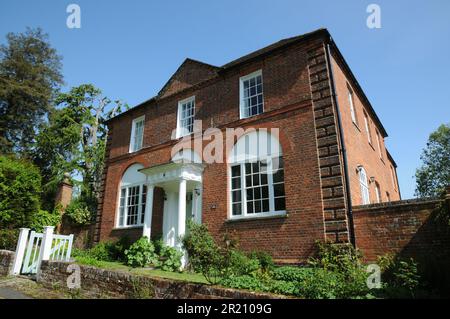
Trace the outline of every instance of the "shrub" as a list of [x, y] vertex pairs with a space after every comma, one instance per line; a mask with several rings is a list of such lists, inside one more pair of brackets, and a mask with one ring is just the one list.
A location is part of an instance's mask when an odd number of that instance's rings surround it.
[[273, 278], [274, 279], [276, 280], [296, 283], [302, 282], [304, 281], [306, 277], [315, 275], [314, 274], [314, 270], [312, 268], [300, 267], [288, 266], [284, 266], [282, 267], [278, 267], [273, 270], [271, 274]]
[[265, 272], [271, 271], [275, 266], [272, 256], [268, 253], [263, 251], [254, 251], [250, 253], [249, 257], [253, 259], [253, 258], [258, 260], [262, 271]]
[[19, 229], [0, 229], [0, 249], [4, 249], [8, 250], [15, 251], [17, 243], [19, 233]]
[[155, 254], [155, 250], [153, 245], [151, 241], [149, 241], [147, 237], [141, 237], [140, 239], [131, 245], [129, 249], [125, 250], [126, 261], [129, 266], [136, 267], [144, 267], [149, 264], [154, 264], [154, 265], [158, 263], [157, 255]]
[[183, 253], [178, 250], [175, 248], [167, 246], [162, 246], [160, 249], [160, 266], [162, 270], [166, 271], [170, 271], [174, 272], [179, 271], [182, 265], [181, 260]]
[[54, 211], [50, 213], [46, 211], [42, 210], [40, 210], [36, 213], [34, 214], [31, 222], [30, 227], [31, 228], [38, 232], [42, 232], [44, 226], [57, 226], [61, 221], [61, 214], [59, 210], [55, 209]]
[[194, 271], [202, 274], [208, 282], [214, 284], [218, 283], [224, 270], [225, 261], [220, 252], [220, 249], [208, 231], [207, 227], [203, 224], [198, 224], [191, 221], [188, 224], [188, 232], [182, 240], [184, 248], [188, 254], [189, 258], [189, 262]]
[[298, 285], [294, 282], [288, 281], [272, 280], [270, 283], [269, 290], [270, 292], [278, 294], [291, 295], [299, 295], [299, 289]]
[[[307, 276], [300, 286], [300, 292], [304, 291], [305, 297], [314, 298], [314, 289], [317, 289], [317, 298], [365, 298], [369, 296], [369, 289], [366, 282], [368, 275], [361, 261], [362, 257], [361, 253], [350, 244], [337, 244], [318, 242], [318, 253], [316, 257], [309, 260], [308, 263], [316, 268], [317, 272], [314, 276]], [[323, 287], [319, 282], [323, 280]]]
[[418, 272], [418, 265], [412, 258], [404, 259], [388, 254], [389, 255], [382, 256], [378, 258], [378, 263], [382, 270], [382, 277], [384, 281], [383, 293], [388, 297], [397, 298], [414, 297], [419, 288], [420, 280], [420, 276]]
[[30, 163], [24, 160], [19, 160], [12, 157], [0, 156], [0, 229], [10, 228], [9, 229], [24, 227], [29, 227], [35, 214], [39, 211], [40, 205], [41, 181], [41, 176], [37, 167]]
[[259, 260], [257, 258], [253, 258], [246, 256], [243, 252], [233, 249], [229, 253], [229, 257], [226, 261], [224, 265], [226, 268], [226, 275], [230, 276], [255, 275], [257, 271], [261, 269]]
[[92, 221], [93, 215], [90, 210], [88, 206], [82, 199], [78, 198], [72, 200], [70, 204], [66, 207], [65, 215], [69, 217], [72, 222], [78, 225], [87, 225], [91, 223]]

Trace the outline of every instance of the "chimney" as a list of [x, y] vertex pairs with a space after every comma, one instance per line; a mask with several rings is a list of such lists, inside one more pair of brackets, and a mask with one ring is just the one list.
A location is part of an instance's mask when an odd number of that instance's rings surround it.
[[72, 192], [73, 188], [72, 184], [70, 180], [70, 174], [65, 172], [64, 177], [64, 178], [58, 189], [55, 201], [55, 204], [58, 205], [58, 204], [62, 206], [62, 211], [63, 213], [70, 202], [72, 198]]

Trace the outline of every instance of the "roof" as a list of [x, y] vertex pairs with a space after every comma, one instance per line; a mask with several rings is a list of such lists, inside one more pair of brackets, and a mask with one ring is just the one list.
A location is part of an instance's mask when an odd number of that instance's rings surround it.
[[[341, 53], [332, 39], [330, 34], [326, 28], [321, 28], [314, 31], [297, 36], [286, 38], [243, 56], [219, 67], [189, 58], [184, 61], [170, 78], [156, 96], [149, 99], [106, 121], [109, 122], [120, 117], [149, 103], [165, 98], [164, 93], [171, 82], [187, 63], [196, 64], [212, 70], [218, 74], [225, 71], [275, 52], [295, 44], [317, 37], [322, 37], [326, 38], [341, 63], [350, 76], [352, 81], [363, 99], [375, 121], [379, 125], [381, 134], [385, 137], [387, 137], [387, 133], [385, 129], [353, 73]], [[196, 84], [199, 84], [210, 80], [212, 78], [209, 78]], [[182, 90], [175, 93], [178, 93], [185, 89]]]

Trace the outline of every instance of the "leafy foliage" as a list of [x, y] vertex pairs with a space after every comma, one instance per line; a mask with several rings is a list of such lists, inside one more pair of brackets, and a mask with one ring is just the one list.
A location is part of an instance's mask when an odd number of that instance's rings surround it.
[[420, 276], [418, 270], [418, 264], [411, 258], [403, 259], [389, 254], [378, 258], [378, 263], [382, 269], [385, 284], [384, 287], [384, 294], [389, 297], [398, 297], [402, 298], [407, 297], [409, 298], [414, 297], [419, 287], [420, 281]]
[[40, 205], [41, 177], [38, 169], [32, 164], [24, 160], [16, 159], [12, 157], [0, 156], [0, 228], [12, 228], [29, 227], [34, 219], [34, 215], [39, 213]]
[[73, 87], [69, 92], [59, 94], [54, 102], [60, 107], [50, 114], [49, 121], [40, 127], [40, 132], [37, 138], [37, 144], [33, 154], [34, 160], [41, 169], [45, 180], [44, 191], [50, 198], [57, 186], [62, 180], [65, 173], [72, 175], [81, 175], [82, 182], [74, 181], [81, 191], [81, 199], [92, 213], [95, 213], [101, 182], [101, 175], [103, 171], [104, 156], [107, 134], [106, 120], [120, 112], [124, 106], [120, 101], [115, 101], [113, 106], [108, 97], [103, 97], [99, 89], [90, 84], [83, 84], [77, 87]]
[[159, 253], [160, 261], [160, 268], [165, 271], [169, 271], [176, 272], [180, 271], [182, 265], [181, 260], [183, 254], [180, 251], [173, 247], [166, 246], [162, 246], [160, 249]]
[[445, 187], [450, 185], [450, 124], [443, 124], [434, 132], [430, 135], [426, 147], [423, 151], [421, 158], [423, 163], [421, 167], [416, 170], [416, 195], [421, 197], [438, 196], [445, 190]]
[[71, 221], [78, 225], [87, 225], [91, 223], [94, 217], [91, 211], [85, 202], [79, 198], [74, 198], [71, 202], [67, 207], [65, 213], [65, 215], [71, 219]]
[[208, 231], [207, 227], [203, 224], [198, 224], [190, 221], [188, 225], [189, 230], [187, 234], [183, 239], [183, 246], [188, 255], [190, 264], [195, 272], [203, 274], [208, 282], [215, 284], [220, 281], [223, 269], [224, 262], [224, 258], [220, 251], [220, 249]]
[[60, 86], [63, 82], [61, 58], [48, 41], [48, 36], [40, 28], [34, 29], [28, 29], [23, 33], [9, 33], [5, 36], [8, 43], [0, 46], [0, 153], [18, 152], [24, 154], [30, 151], [35, 140], [36, 130], [39, 124], [43, 122], [45, 116], [52, 108], [52, 102]]
[[147, 237], [141, 237], [140, 239], [131, 245], [129, 249], [125, 250], [126, 261], [129, 266], [136, 267], [144, 267], [150, 264], [158, 265], [158, 258], [156, 254], [155, 255], [155, 250], [154, 246], [151, 241], [149, 241]]
[[44, 226], [54, 226], [56, 227], [61, 221], [61, 212], [58, 210], [60, 209], [56, 209], [52, 212], [48, 212], [44, 210], [39, 210], [35, 215], [34, 213], [32, 221], [29, 228], [33, 229], [38, 232], [42, 232]]
[[19, 229], [0, 229], [0, 249], [4, 249], [14, 251], [16, 248], [19, 233]]

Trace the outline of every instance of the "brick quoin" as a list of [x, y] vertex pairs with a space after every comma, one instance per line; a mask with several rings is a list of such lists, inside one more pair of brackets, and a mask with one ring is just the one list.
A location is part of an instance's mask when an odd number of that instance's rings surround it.
[[[179, 68], [157, 96], [121, 114], [108, 122], [109, 129], [106, 150], [105, 168], [102, 177], [102, 197], [99, 202], [94, 241], [115, 239], [125, 235], [135, 240], [142, 235], [142, 227], [116, 230], [115, 225], [120, 183], [123, 174], [130, 165], [138, 163], [146, 167], [167, 163], [171, 160], [171, 150], [178, 141], [173, 136], [173, 131], [176, 127], [178, 101], [195, 95], [195, 120], [202, 120], [204, 131], [209, 127], [218, 128], [225, 132], [225, 128], [279, 128], [285, 166], [286, 216], [243, 220], [228, 220], [228, 167], [226, 163], [206, 164], [203, 174], [202, 219], [217, 240], [221, 240], [224, 234], [231, 233], [238, 238], [240, 247], [246, 251], [257, 250], [267, 251], [278, 261], [284, 263], [302, 263], [314, 253], [316, 240], [349, 243], [349, 226], [346, 188], [337, 110], [341, 113], [344, 136], [348, 155], [350, 188], [352, 205], [359, 205], [361, 200], [356, 171], [357, 165], [364, 165], [369, 176], [373, 176], [384, 192], [389, 191], [392, 200], [400, 199], [400, 190], [394, 188], [391, 178], [391, 164], [395, 172], [395, 163], [384, 147], [384, 138], [387, 134], [331, 38], [327, 30], [323, 29], [302, 36], [286, 39], [219, 67], [188, 59]], [[263, 70], [264, 113], [243, 120], [239, 116], [239, 78], [257, 70]], [[364, 130], [357, 130], [349, 124], [348, 104], [345, 99], [347, 82], [355, 92], [358, 117], [362, 116], [364, 110], [370, 117], [372, 129], [380, 132], [384, 156], [382, 163], [378, 154], [367, 142]], [[130, 133], [133, 119], [145, 115], [143, 146], [141, 150], [129, 154]], [[156, 188], [153, 209], [152, 235], [159, 236], [162, 232], [162, 214], [164, 197], [161, 189]], [[333, 72], [328, 70], [325, 47], [331, 43]], [[332, 72], [335, 76], [338, 105], [334, 103], [330, 79]], [[374, 199], [374, 188], [371, 184], [370, 195]]]

